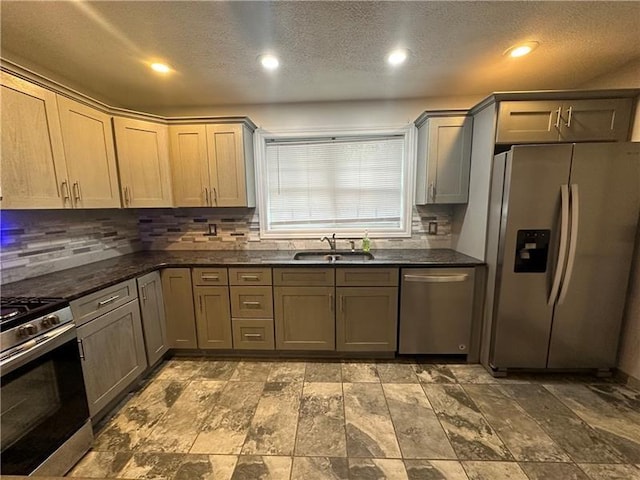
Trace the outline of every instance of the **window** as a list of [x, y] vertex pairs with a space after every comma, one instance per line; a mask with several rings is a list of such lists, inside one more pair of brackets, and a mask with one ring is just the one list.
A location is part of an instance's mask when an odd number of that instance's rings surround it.
[[414, 129], [412, 125], [400, 129], [359, 132], [275, 134], [257, 130], [256, 137], [261, 237], [266, 238], [289, 238], [312, 237], [334, 232], [344, 235], [361, 236], [366, 229], [371, 236], [400, 237], [410, 236], [413, 193], [412, 168]]

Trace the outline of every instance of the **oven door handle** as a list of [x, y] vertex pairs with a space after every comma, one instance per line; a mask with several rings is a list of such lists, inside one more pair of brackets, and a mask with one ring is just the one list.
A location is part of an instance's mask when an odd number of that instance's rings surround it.
[[74, 323], [69, 323], [45, 334], [41, 336], [39, 340], [31, 340], [8, 351], [0, 362], [0, 369], [3, 375], [10, 373], [20, 367], [44, 354], [45, 354], [77, 337], [76, 329]]

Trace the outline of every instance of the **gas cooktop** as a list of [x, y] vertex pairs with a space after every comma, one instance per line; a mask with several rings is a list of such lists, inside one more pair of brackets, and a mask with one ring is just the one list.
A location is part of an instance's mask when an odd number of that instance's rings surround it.
[[68, 302], [61, 298], [39, 297], [9, 297], [0, 299], [0, 331], [4, 331], [38, 318], [65, 307], [68, 306]]

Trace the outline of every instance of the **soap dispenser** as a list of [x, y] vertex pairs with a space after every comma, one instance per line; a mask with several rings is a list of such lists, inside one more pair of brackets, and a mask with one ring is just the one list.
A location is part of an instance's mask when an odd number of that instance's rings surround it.
[[366, 229], [364, 235], [362, 239], [362, 248], [363, 252], [369, 252], [371, 247], [371, 243], [368, 235], [368, 231]]

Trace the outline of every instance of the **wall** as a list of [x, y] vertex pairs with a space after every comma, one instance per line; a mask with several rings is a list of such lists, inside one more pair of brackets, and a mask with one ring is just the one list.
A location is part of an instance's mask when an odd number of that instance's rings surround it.
[[424, 110], [468, 109], [479, 102], [485, 96], [473, 96], [471, 97], [449, 97], [388, 100], [295, 103], [285, 104], [244, 105], [201, 108], [191, 108], [185, 107], [161, 111], [162, 116], [195, 116], [202, 115], [225, 116], [247, 116], [262, 129], [303, 129], [308, 127], [359, 128], [402, 125], [413, 122]]
[[111, 209], [113, 210], [86, 210], [2, 211], [0, 234], [1, 249], [0, 253], [1, 273], [1, 283], [7, 283], [133, 252], [142, 248], [138, 228], [137, 212]]
[[[640, 227], [636, 236], [636, 247], [631, 269], [631, 277], [628, 292], [623, 329], [619, 353], [618, 368], [635, 379], [640, 386]], [[585, 88], [611, 88], [640, 87], [640, 60], [628, 64], [612, 74], [600, 76], [580, 87]], [[631, 137], [633, 141], [640, 141], [640, 100], [636, 106], [636, 114]]]

